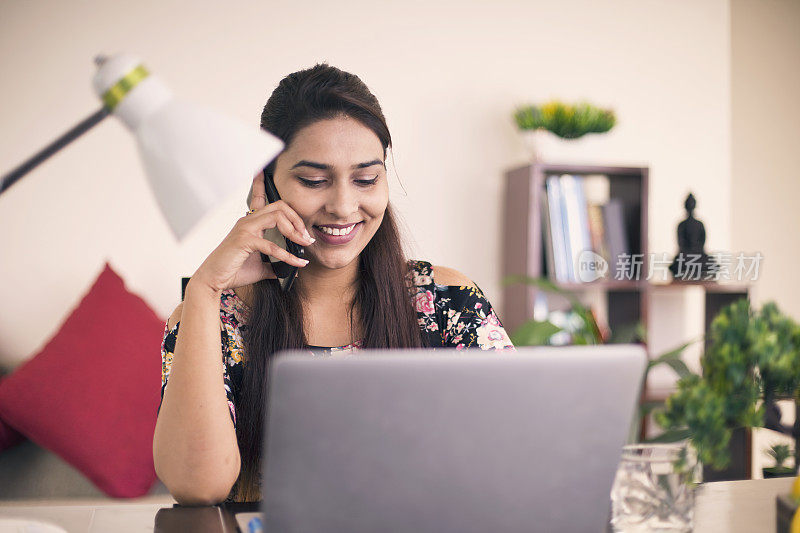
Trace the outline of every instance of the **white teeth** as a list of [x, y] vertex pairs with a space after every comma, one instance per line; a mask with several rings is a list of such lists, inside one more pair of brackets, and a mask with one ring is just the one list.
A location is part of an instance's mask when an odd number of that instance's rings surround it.
[[350, 233], [354, 229], [355, 225], [354, 224], [346, 228], [333, 228], [325, 226], [319, 226], [320, 230], [325, 233], [331, 235], [337, 236], [346, 235]]

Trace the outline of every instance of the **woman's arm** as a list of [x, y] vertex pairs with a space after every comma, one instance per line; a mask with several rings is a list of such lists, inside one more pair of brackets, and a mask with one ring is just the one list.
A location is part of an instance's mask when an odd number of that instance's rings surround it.
[[240, 464], [239, 450], [223, 384], [223, 362], [220, 327], [220, 292], [190, 281], [187, 287], [184, 301], [170, 317], [169, 327], [180, 321], [168, 384], [165, 389], [155, 431], [153, 447], [155, 468], [158, 476], [178, 502], [184, 505], [207, 505], [222, 501], [227, 497], [239, 474]]
[[180, 321], [168, 383], [164, 390], [153, 442], [154, 461], [157, 474], [179, 503], [201, 505], [216, 503], [226, 498], [239, 474], [241, 462], [235, 431], [228, 406], [224, 382], [224, 366], [221, 343], [220, 300], [222, 291], [252, 284], [275, 275], [269, 264], [261, 260], [261, 254], [270, 255], [297, 267], [304, 267], [309, 261], [294, 256], [263, 237], [264, 230], [276, 228], [287, 238], [306, 246], [313, 243], [300, 216], [283, 201], [266, 204], [263, 177], [260, 172], [254, 178], [249, 214], [239, 219], [226, 237], [208, 257], [193, 275], [187, 287], [184, 301], [169, 321]]

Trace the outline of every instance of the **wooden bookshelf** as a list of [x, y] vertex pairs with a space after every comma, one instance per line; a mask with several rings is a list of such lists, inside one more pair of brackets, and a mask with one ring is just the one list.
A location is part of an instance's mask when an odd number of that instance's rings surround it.
[[[645, 260], [642, 265], [643, 276], [647, 273], [648, 235], [648, 181], [649, 171], [647, 167], [633, 167], [534, 163], [508, 171], [505, 175], [505, 187], [502, 250], [502, 276], [525, 275], [535, 278], [547, 276], [542, 231], [542, 195], [546, 194], [545, 181], [549, 175], [605, 176], [608, 181], [609, 199], [618, 199], [622, 202], [625, 228], [630, 254], [643, 254]], [[704, 331], [708, 331], [711, 321], [723, 307], [749, 294], [749, 285], [741, 283], [721, 283], [710, 281], [671, 281], [667, 283], [648, 282], [643, 278], [639, 280], [600, 279], [592, 282], [553, 282], [558, 287], [578, 294], [588, 291], [598, 291], [603, 295], [607, 309], [608, 327], [613, 330], [640, 322], [648, 328], [647, 311], [653, 296], [665, 291], [682, 291], [690, 287], [701, 287], [705, 294], [705, 318]], [[504, 304], [501, 316], [507, 329], [513, 331], [524, 322], [532, 318], [536, 287], [515, 284], [504, 287]]]
[[[648, 251], [648, 168], [537, 163], [507, 171], [505, 175], [505, 188], [502, 245], [502, 277], [524, 275], [534, 278], [547, 277], [558, 287], [571, 292], [579, 297], [592, 291], [597, 299], [598, 293], [606, 308], [607, 325], [612, 332], [621, 327], [628, 328], [639, 322], [649, 331], [648, 308], [659, 303], [659, 295], [695, 288], [703, 289], [705, 302], [703, 331], [708, 334], [712, 321], [722, 308], [739, 299], [749, 297], [750, 284], [742, 283], [703, 281], [685, 281], [651, 282], [646, 280]], [[642, 277], [638, 280], [622, 280], [603, 278], [589, 283], [556, 281], [547, 273], [543, 232], [542, 196], [546, 194], [546, 180], [547, 176], [563, 174], [578, 176], [604, 175], [608, 181], [608, 199], [619, 199], [622, 205], [624, 225], [630, 254], [643, 254]], [[527, 285], [516, 284], [504, 286], [502, 318], [507, 329], [510, 333], [533, 316], [534, 304], [538, 288]], [[723, 477], [709, 479], [746, 479], [750, 477], [749, 435], [743, 435], [730, 470], [718, 474]], [[663, 401], [671, 390], [649, 390], [645, 383], [642, 393], [641, 401]], [[641, 428], [643, 439], [648, 423], [644, 418]]]
[[[536, 278], [546, 276], [542, 232], [542, 196], [546, 194], [545, 181], [548, 176], [567, 174], [578, 176], [604, 175], [608, 181], [609, 198], [621, 200], [623, 208], [623, 216], [630, 253], [648, 255], [647, 236], [648, 169], [644, 167], [627, 167], [536, 163], [508, 171], [505, 176], [506, 182], [503, 230], [502, 272], [504, 276], [521, 274]], [[573, 291], [581, 291], [598, 289], [604, 292], [607, 302], [609, 328], [632, 324], [640, 320], [646, 323], [647, 291], [643, 289], [646, 282], [634, 280], [601, 279], [590, 283], [556, 282], [557, 286]], [[504, 287], [504, 307], [502, 317], [507, 328], [511, 331], [532, 317], [533, 304], [537, 289], [529, 286], [511, 285]], [[642, 264], [645, 273], [648, 265]]]

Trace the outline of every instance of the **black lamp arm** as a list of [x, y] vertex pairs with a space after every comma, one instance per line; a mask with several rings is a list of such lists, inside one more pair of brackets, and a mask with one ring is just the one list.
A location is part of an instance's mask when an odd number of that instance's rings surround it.
[[0, 182], [0, 195], [4, 192], [22, 177], [51, 156], [90, 129], [110, 114], [111, 112], [108, 108], [102, 107], [101, 109], [85, 119], [44, 148], [7, 174], [3, 176]]

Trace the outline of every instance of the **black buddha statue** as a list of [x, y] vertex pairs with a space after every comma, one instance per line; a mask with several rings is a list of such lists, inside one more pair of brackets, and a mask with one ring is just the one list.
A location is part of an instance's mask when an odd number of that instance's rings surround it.
[[670, 270], [676, 280], [693, 281], [708, 279], [719, 269], [715, 260], [705, 253], [704, 247], [706, 236], [704, 224], [693, 216], [693, 212], [696, 206], [696, 200], [690, 192], [685, 201], [685, 208], [688, 216], [678, 225], [677, 232], [679, 252], [670, 266]]

